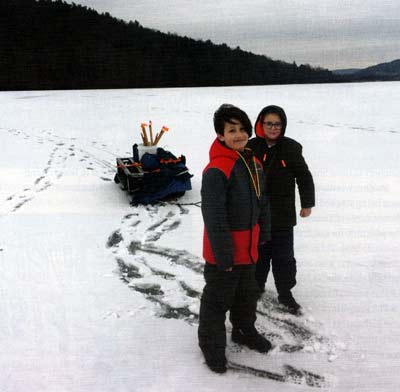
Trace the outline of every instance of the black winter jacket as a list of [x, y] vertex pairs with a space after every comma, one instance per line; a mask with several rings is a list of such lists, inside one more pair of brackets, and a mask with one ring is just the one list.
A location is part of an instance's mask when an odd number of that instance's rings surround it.
[[[264, 117], [263, 112], [261, 112], [257, 120], [255, 128], [257, 136], [249, 141], [248, 146], [263, 164], [266, 181], [266, 189], [270, 204], [271, 214], [271, 222], [272, 230], [281, 230], [288, 229], [296, 225], [295, 192], [295, 184], [297, 183], [302, 208], [310, 208], [315, 206], [315, 190], [312, 176], [302, 154], [302, 147], [300, 143], [288, 137], [282, 136], [274, 146], [269, 147], [265, 141], [261, 123]], [[282, 135], [284, 135], [286, 124], [286, 115], [281, 116], [283, 123]]]

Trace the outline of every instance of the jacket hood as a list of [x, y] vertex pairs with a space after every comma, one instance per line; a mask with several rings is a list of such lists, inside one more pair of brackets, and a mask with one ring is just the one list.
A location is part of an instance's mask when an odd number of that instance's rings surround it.
[[236, 160], [238, 159], [238, 155], [236, 151], [232, 150], [227, 147], [216, 138], [210, 148], [209, 154], [210, 160], [210, 162], [216, 159], [221, 158], [227, 158], [231, 159]]
[[281, 118], [282, 124], [282, 128], [280, 138], [282, 138], [285, 134], [287, 123], [287, 119], [285, 111], [280, 107], [275, 105], [270, 105], [263, 108], [257, 117], [257, 119], [255, 125], [255, 130], [256, 136], [257, 136], [264, 139], [264, 133], [262, 123], [263, 120], [266, 115], [271, 113], [276, 114]]

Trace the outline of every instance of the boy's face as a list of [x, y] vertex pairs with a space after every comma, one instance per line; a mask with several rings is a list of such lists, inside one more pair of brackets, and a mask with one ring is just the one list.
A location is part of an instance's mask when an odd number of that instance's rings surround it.
[[248, 141], [249, 137], [247, 132], [243, 126], [239, 121], [235, 119], [230, 119], [231, 123], [225, 122], [224, 125], [224, 132], [223, 136], [217, 133], [217, 137], [220, 141], [224, 142], [227, 147], [233, 150], [238, 151], [243, 151]]
[[263, 129], [266, 140], [270, 142], [276, 142], [279, 137], [280, 137], [282, 129], [282, 122], [280, 116], [274, 113], [268, 113], [264, 118], [262, 125], [263, 125]]

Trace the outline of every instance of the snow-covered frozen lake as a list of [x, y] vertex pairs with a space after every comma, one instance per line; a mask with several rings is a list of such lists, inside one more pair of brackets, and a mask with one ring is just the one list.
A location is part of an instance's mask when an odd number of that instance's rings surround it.
[[[202, 391], [356, 391], [397, 391], [400, 384], [400, 269], [399, 265], [400, 243], [400, 82], [386, 83], [236, 87], [229, 88], [0, 92], [0, 277], [0, 388], [1, 392]], [[270, 300], [275, 294], [272, 280], [264, 303], [260, 303], [257, 325], [273, 342], [276, 348], [265, 356], [229, 344], [227, 359], [265, 371], [261, 373], [231, 371], [221, 376], [208, 371], [197, 345], [197, 314], [203, 282], [201, 250], [203, 229], [199, 203], [202, 170], [208, 159], [208, 149], [214, 138], [212, 114], [221, 103], [231, 103], [243, 108], [253, 121], [261, 108], [272, 103], [284, 107], [288, 116], [287, 134], [300, 142], [316, 183], [317, 205], [310, 218], [300, 219], [295, 231], [295, 247], [298, 264], [298, 284], [293, 292], [306, 311], [302, 318], [280, 314]], [[152, 120], [156, 131], [164, 125], [171, 129], [159, 143], [177, 155], [184, 153], [192, 175], [193, 189], [178, 201], [182, 204], [132, 207], [126, 194], [113, 182], [116, 157], [130, 155], [132, 143], [139, 142], [140, 123]]]

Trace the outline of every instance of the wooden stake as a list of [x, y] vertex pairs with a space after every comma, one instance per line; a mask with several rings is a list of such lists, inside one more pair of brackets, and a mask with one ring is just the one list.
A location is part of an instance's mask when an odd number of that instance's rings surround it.
[[142, 123], [141, 126], [142, 131], [142, 135], [143, 141], [145, 146], [148, 146], [149, 142], [148, 144], [148, 139], [146, 131], [146, 128], [144, 128], [148, 125], [146, 123]]
[[152, 125], [152, 121], [150, 119], [149, 123], [149, 127], [150, 139], [150, 144], [151, 146], [154, 145], [153, 142]]
[[154, 143], [156, 146], [157, 144], [158, 143], [162, 136], [165, 132], [168, 132], [169, 128], [165, 126], [163, 126]]

